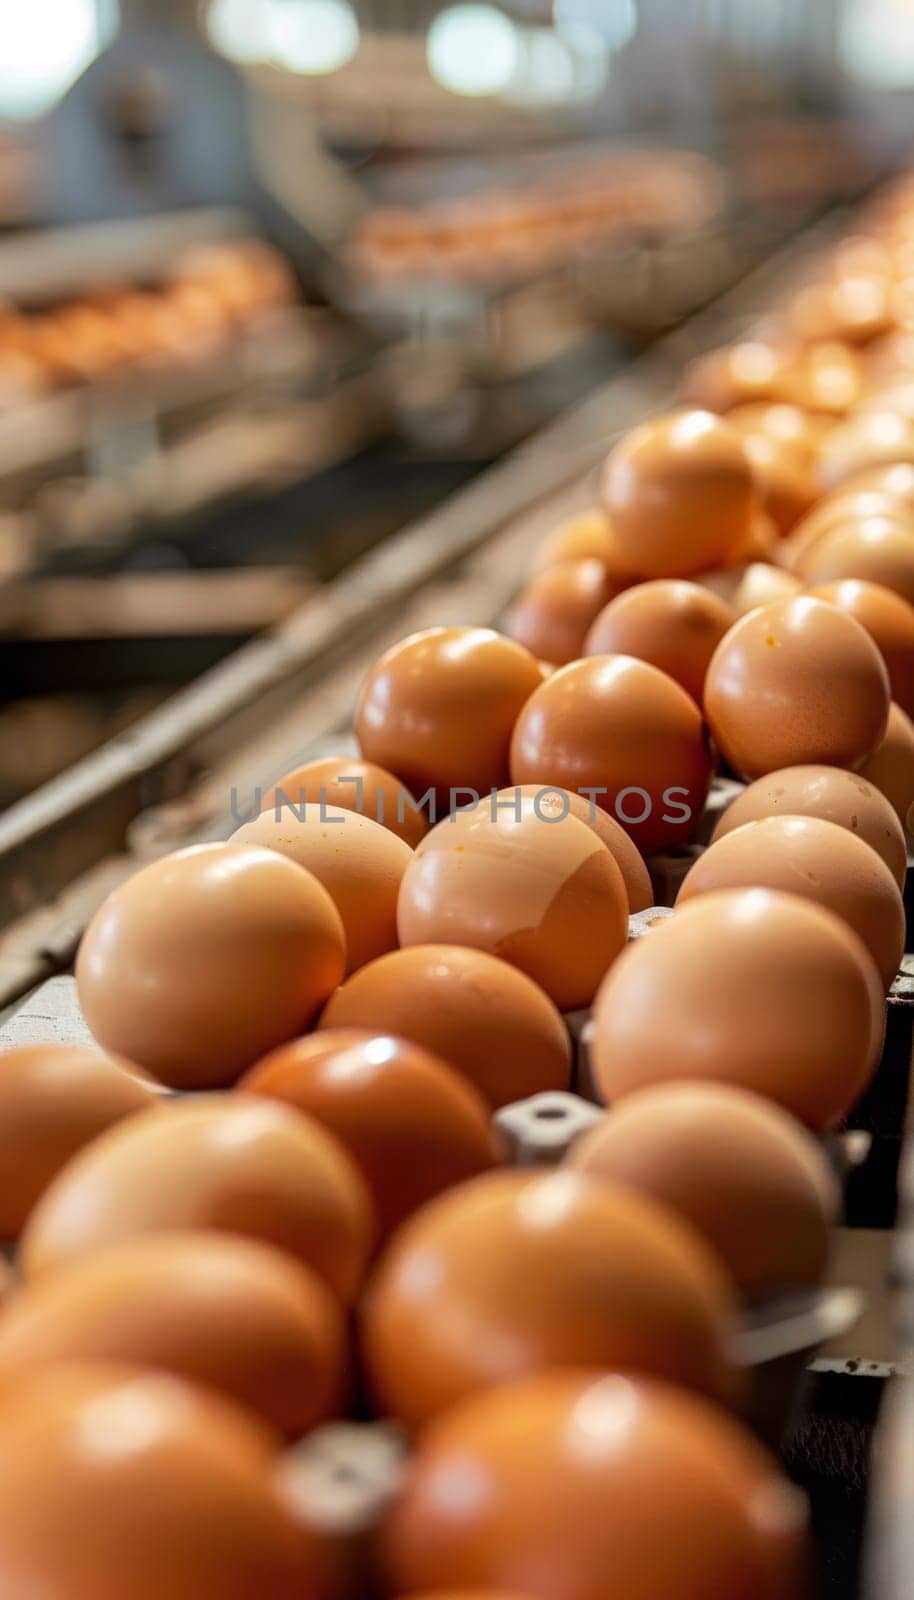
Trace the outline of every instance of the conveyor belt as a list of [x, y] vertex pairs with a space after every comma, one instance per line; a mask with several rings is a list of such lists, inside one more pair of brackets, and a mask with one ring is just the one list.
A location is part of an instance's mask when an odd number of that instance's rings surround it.
[[532, 548], [552, 522], [586, 505], [593, 495], [592, 473], [616, 433], [671, 400], [687, 357], [743, 332], [789, 283], [812, 252], [824, 245], [846, 217], [841, 211], [805, 232], [739, 286], [633, 363], [593, 395], [424, 518], [364, 557], [272, 632], [250, 643], [126, 732], [7, 812], [0, 822], [0, 920], [8, 932], [0, 948], [0, 1004], [8, 1003], [69, 961], [84, 920], [118, 873], [130, 871], [132, 852], [166, 849], [189, 838], [229, 831], [232, 787], [239, 797], [280, 774], [323, 739], [346, 729], [356, 685], [382, 646], [412, 628], [444, 621], [495, 621], [516, 588]]

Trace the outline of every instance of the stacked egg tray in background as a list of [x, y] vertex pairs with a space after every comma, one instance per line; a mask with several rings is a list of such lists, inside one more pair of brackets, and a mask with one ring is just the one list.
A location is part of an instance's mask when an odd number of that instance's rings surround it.
[[[0, 1047], [55, 1038], [76, 1042], [86, 1038], [72, 977], [47, 975], [66, 967], [85, 921], [110, 888], [144, 862], [188, 842], [222, 838], [232, 830], [227, 796], [230, 783], [242, 795], [287, 770], [294, 758], [352, 749], [335, 731], [346, 724], [354, 688], [382, 644], [430, 621], [485, 619], [501, 614], [536, 535], [593, 498], [592, 482], [579, 473], [613, 430], [613, 411], [605, 397], [584, 412], [584, 439], [554, 430], [538, 468], [528, 455], [510, 465], [507, 480], [469, 492], [474, 516], [490, 518], [491, 544], [467, 527], [458, 570], [441, 555], [449, 530], [449, 511], [385, 552], [325, 601], [321, 620], [308, 607], [292, 628], [212, 680], [206, 691], [136, 733], [0, 825], [2, 884], [12, 906], [22, 911], [7, 947], [7, 995], [14, 1008], [0, 1035]], [[844, 1223], [836, 1230], [829, 1282], [822, 1290], [757, 1305], [745, 1316], [740, 1360], [753, 1373], [746, 1413], [768, 1442], [782, 1451], [793, 1475], [810, 1489], [832, 1593], [848, 1593], [863, 1520], [869, 1442], [884, 1384], [910, 1347], [905, 1335], [906, 1284], [914, 1284], [914, 1252], [906, 1250], [908, 1212], [914, 1212], [914, 1164], [902, 1162], [914, 1022], [914, 961], [908, 953], [888, 996], [883, 1054], [869, 1089], [842, 1131], [828, 1137], [828, 1149], [844, 1189]], [[351, 1554], [353, 1600], [368, 1584], [359, 1562], [402, 1467], [402, 1441], [384, 1425], [353, 1421], [319, 1430], [300, 1446], [295, 1486], [310, 1519], [322, 1522]], [[597, 1116], [589, 1069], [587, 1012], [566, 1016], [576, 1050], [572, 1089], [507, 1106], [495, 1115], [517, 1164], [554, 1165]], [[691, 845], [649, 861], [655, 905], [631, 918], [628, 938], [637, 940], [667, 915], [682, 879], [740, 785], [719, 778]], [[648, 405], [684, 355], [682, 336], [631, 374], [620, 402], [630, 421], [640, 393]], [[897, 1526], [880, 1495], [872, 1525], [885, 1565], [872, 1595], [894, 1600], [912, 1573], [887, 1555]], [[498, 514], [526, 469], [541, 503]], [[765, 282], [735, 306], [740, 319], [771, 292]], [[301, 668], [313, 668], [320, 649], [325, 677], [301, 684]], [[905, 886], [909, 953], [912, 946], [911, 861]], [[896, 1319], [888, 1284], [894, 1263], [901, 1314]], [[343, 636], [356, 624], [366, 630], [354, 643]], [[404, 565], [415, 565], [414, 579], [404, 582]]]

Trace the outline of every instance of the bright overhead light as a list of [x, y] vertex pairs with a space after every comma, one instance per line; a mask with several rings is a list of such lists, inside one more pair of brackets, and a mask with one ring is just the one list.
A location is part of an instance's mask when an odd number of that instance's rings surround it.
[[17, 118], [36, 116], [50, 109], [102, 49], [114, 28], [103, 29], [94, 0], [25, 0], [20, 4], [7, 0], [0, 25], [0, 113]]
[[632, 39], [637, 29], [638, 17], [636, 0], [553, 0], [553, 12], [555, 27], [561, 33], [566, 29], [586, 27], [598, 35], [607, 49], [614, 53], [621, 51]]
[[575, 73], [570, 53], [563, 40], [552, 29], [536, 27], [524, 30], [518, 68], [510, 89], [510, 98], [520, 105], [545, 107], [563, 104], [573, 97], [575, 88]]
[[269, 0], [212, 0], [206, 16], [206, 29], [213, 47], [228, 59], [241, 63], [255, 63], [268, 56], [271, 32], [271, 20]]
[[886, 90], [909, 87], [914, 83], [914, 32], [911, 27], [910, 7], [901, 0], [847, 0], [841, 13], [838, 37], [839, 58], [845, 71], [856, 80]]
[[339, 70], [357, 55], [360, 39], [360, 29], [354, 9], [348, 0], [274, 0], [271, 16], [271, 59], [289, 71], [315, 75], [327, 74]]
[[518, 31], [512, 21], [492, 4], [455, 4], [439, 14], [430, 26], [427, 42], [427, 59], [430, 72], [439, 84], [455, 93], [470, 96], [482, 96], [500, 93], [510, 85], [517, 69], [519, 53]]

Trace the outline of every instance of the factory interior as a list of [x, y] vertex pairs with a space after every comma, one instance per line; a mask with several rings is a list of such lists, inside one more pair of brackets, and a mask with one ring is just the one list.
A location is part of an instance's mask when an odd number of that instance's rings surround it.
[[914, 1593], [914, 545], [914, 0], [0, 0], [0, 1600], [909, 1600]]

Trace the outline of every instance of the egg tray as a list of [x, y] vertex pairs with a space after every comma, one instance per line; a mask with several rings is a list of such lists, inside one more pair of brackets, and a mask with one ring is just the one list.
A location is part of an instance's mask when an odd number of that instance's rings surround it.
[[[839, 1286], [803, 1293], [781, 1293], [747, 1310], [741, 1335], [741, 1363], [751, 1372], [746, 1415], [767, 1442], [774, 1445], [786, 1438], [798, 1404], [805, 1371], [823, 1344], [848, 1337], [863, 1312], [863, 1296], [856, 1288]], [[574, 1046], [573, 1089], [547, 1092], [502, 1107], [494, 1115], [512, 1165], [546, 1167], [558, 1165], [575, 1141], [604, 1114], [590, 1085], [586, 1040], [589, 1014], [576, 1013], [566, 1017]], [[74, 977], [67, 975], [48, 980], [0, 1029], [0, 1050], [42, 1042], [91, 1044], [91, 1035], [80, 1010]], [[850, 1179], [862, 1155], [859, 1134], [843, 1133], [828, 1138], [827, 1150], [842, 1185]], [[630, 918], [630, 938], [644, 937], [654, 919], [671, 915], [667, 908], [653, 908]]]

